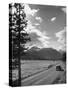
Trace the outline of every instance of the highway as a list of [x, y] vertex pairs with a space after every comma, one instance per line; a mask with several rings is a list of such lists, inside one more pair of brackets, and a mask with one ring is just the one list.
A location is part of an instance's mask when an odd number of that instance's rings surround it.
[[64, 71], [56, 71], [56, 66], [54, 66], [48, 69], [33, 75], [29, 77], [24, 79], [24, 81], [23, 79], [21, 85], [22, 83], [22, 86], [38, 85], [44, 85], [51, 84], [60, 83], [60, 81], [63, 81]]

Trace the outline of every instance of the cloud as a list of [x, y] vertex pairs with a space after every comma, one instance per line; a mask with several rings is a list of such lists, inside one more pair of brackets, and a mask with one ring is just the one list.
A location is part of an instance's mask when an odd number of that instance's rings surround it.
[[66, 36], [65, 38], [66, 34], [66, 28], [64, 28], [64, 29], [56, 33], [56, 37], [58, 38], [58, 42], [63, 43], [65, 43]]
[[36, 26], [37, 26], [41, 25], [38, 23], [33, 24]]
[[24, 10], [27, 16], [28, 15], [34, 16], [39, 10], [40, 9], [31, 9], [29, 5], [27, 4], [25, 4], [25, 6]]
[[41, 23], [42, 22], [42, 18], [40, 17], [36, 17], [35, 19]]
[[61, 8], [61, 9], [65, 14], [66, 12], [66, 8]]
[[66, 48], [66, 28], [64, 28], [64, 29], [60, 31], [55, 34], [58, 39], [57, 40], [57, 41], [59, 44], [58, 50], [59, 49], [65, 50]]
[[56, 20], [56, 17], [54, 17], [52, 18], [51, 19], [52, 22]]
[[34, 26], [33, 26], [31, 22], [29, 22], [29, 25], [27, 27], [27, 32], [28, 32], [31, 39], [31, 42], [27, 43], [28, 48], [29, 47], [36, 46], [40, 48], [44, 48], [48, 47], [49, 42], [50, 38], [49, 35], [48, 37], [46, 31], [42, 32]]
[[28, 43], [24, 46], [31, 48], [29, 47], [36, 46], [40, 48], [48, 47], [49, 42], [50, 38], [47, 34], [46, 31], [42, 32], [41, 33], [41, 29], [40, 31], [37, 26], [39, 26], [42, 21], [42, 18], [37, 16], [37, 14], [35, 17], [35, 14], [40, 10], [38, 9], [31, 9], [29, 5], [25, 4], [25, 9], [24, 10], [27, 16], [29, 17], [30, 14], [32, 17], [33, 18], [37, 21], [34, 23], [33, 23], [30, 18], [27, 23], [26, 31], [29, 35], [31, 39], [31, 41], [30, 42], [26, 42]]

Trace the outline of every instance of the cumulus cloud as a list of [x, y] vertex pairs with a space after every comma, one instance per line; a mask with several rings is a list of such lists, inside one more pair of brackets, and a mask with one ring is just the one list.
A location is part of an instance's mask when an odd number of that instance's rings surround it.
[[42, 18], [40, 17], [36, 17], [35, 19], [41, 23], [42, 22]]
[[40, 9], [31, 9], [29, 5], [27, 4], [25, 4], [25, 6], [24, 10], [27, 16], [28, 15], [34, 16], [39, 10]]
[[58, 43], [60, 44], [58, 48], [64, 50], [65, 50], [66, 46], [66, 28], [64, 28], [64, 29], [60, 31], [55, 34], [58, 39], [57, 40]]
[[54, 17], [52, 18], [51, 19], [52, 22], [56, 20], [56, 17]]
[[66, 12], [66, 8], [61, 8], [61, 9], [65, 14]]
[[33, 26], [31, 22], [29, 22], [29, 25], [27, 27], [27, 32], [28, 32], [31, 39], [31, 42], [28, 43], [27, 46], [32, 47], [32, 46], [36, 46], [42, 48], [48, 47], [49, 42], [50, 38], [51, 37], [47, 36], [46, 30], [45, 32], [42, 32], [34, 26]]

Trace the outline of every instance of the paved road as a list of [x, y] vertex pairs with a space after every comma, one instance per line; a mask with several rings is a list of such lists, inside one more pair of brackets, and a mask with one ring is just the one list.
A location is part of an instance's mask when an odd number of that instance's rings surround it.
[[64, 71], [56, 71], [56, 66], [54, 66], [52, 67], [50, 69], [42, 71], [44, 72], [37, 73], [37, 74], [27, 78], [23, 80], [22, 81], [22, 86], [26, 86], [35, 85], [45, 85], [43, 84], [47, 85], [45, 84], [51, 84], [55, 82], [57, 80], [59, 80], [64, 73]]

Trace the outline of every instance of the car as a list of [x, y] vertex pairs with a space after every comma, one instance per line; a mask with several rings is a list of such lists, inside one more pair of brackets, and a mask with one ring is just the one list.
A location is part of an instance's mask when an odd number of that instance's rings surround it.
[[56, 71], [64, 71], [64, 69], [59, 65], [56, 66]]

